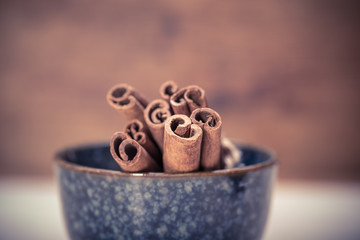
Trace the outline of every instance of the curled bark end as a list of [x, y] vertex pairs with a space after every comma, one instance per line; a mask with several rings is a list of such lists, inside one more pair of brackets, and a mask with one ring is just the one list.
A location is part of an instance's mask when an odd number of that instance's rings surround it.
[[153, 141], [149, 132], [147, 128], [145, 128], [142, 122], [138, 120], [132, 120], [126, 125], [124, 131], [127, 135], [130, 138], [138, 142], [153, 158], [157, 161], [160, 166], [161, 164], [161, 154], [158, 148], [154, 142]]
[[118, 111], [128, 120], [138, 119], [144, 123], [143, 113], [144, 109], [147, 105], [147, 101], [140, 94], [134, 90], [134, 88], [127, 84], [118, 84], [111, 88], [108, 92], [106, 98], [109, 105]]
[[200, 157], [202, 137], [203, 132], [201, 128], [196, 125], [191, 123], [191, 119], [185, 115], [180, 114], [176, 114], [167, 119], [165, 123], [164, 136], [164, 143], [163, 160], [164, 168], [165, 172], [175, 173], [197, 171], [200, 165]]
[[159, 166], [153, 158], [149, 154], [139, 143], [134, 140], [129, 138], [126, 133], [120, 132], [116, 132], [111, 139], [110, 144], [110, 151], [113, 157], [120, 166], [123, 171], [130, 172], [155, 172], [161, 170]]
[[164, 126], [164, 124], [167, 118], [168, 118], [172, 115], [169, 104], [165, 100], [159, 99], [153, 101], [148, 105], [144, 111], [144, 118], [147, 125], [153, 137], [153, 138], [161, 150], [163, 149]]
[[173, 110], [175, 114], [183, 114], [189, 116], [192, 112], [193, 111], [198, 108], [207, 107], [207, 101], [205, 95], [205, 91], [201, 88], [200, 87], [195, 85], [191, 85], [191, 86], [186, 87], [179, 90], [170, 98], [170, 103]]
[[203, 139], [201, 151], [201, 169], [206, 170], [213, 170], [220, 169], [222, 164], [221, 161], [221, 136], [222, 122], [220, 116], [217, 112], [210, 108], [198, 108], [192, 112], [191, 117], [192, 122], [202, 128], [203, 132]]
[[160, 87], [160, 96], [165, 100], [169, 102], [172, 95], [177, 92], [178, 88], [177, 84], [173, 81], [166, 81], [168, 82], [164, 82]]

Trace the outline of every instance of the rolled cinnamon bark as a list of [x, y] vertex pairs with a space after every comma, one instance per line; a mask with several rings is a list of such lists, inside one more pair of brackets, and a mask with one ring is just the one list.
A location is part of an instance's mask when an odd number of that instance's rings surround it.
[[184, 97], [185, 93], [187, 89], [185, 88], [179, 89], [176, 93], [171, 96], [170, 100], [170, 104], [174, 114], [183, 114], [187, 116], [190, 116], [190, 112], [186, 101]]
[[161, 99], [157, 99], [149, 103], [145, 110], [144, 111], [144, 118], [147, 125], [151, 133], [153, 138], [162, 152], [163, 149], [164, 129], [164, 123], [166, 119], [172, 115], [171, 110], [169, 105], [166, 101]]
[[188, 86], [186, 91], [184, 97], [188, 105], [190, 112], [193, 112], [195, 109], [200, 108], [207, 107], [207, 101], [205, 95], [205, 91], [201, 88], [197, 86]]
[[145, 123], [143, 115], [144, 108], [147, 106], [147, 102], [139, 93], [134, 90], [134, 88], [127, 84], [118, 84], [110, 89], [107, 95], [107, 100], [110, 105], [118, 111], [129, 121], [134, 119], [138, 119]]
[[126, 124], [124, 131], [130, 138], [135, 140], [136, 141], [143, 147], [144, 147], [147, 152], [155, 159], [160, 166], [161, 162], [161, 154], [158, 148], [150, 137], [148, 129], [144, 128], [144, 124], [140, 121], [136, 119], [132, 120]]
[[207, 101], [205, 95], [205, 91], [201, 88], [200, 87], [195, 85], [191, 85], [191, 86], [186, 87], [179, 90], [174, 94], [171, 96], [170, 101], [171, 106], [175, 114], [183, 114], [189, 116], [190, 116], [192, 111], [197, 108], [203, 107], [207, 107]]
[[180, 115], [174, 115], [168, 118], [165, 123], [164, 136], [164, 144], [163, 159], [164, 171], [170, 173], [176, 173], [196, 171], [199, 169], [200, 163], [200, 159], [202, 136], [203, 135], [202, 130], [199, 126], [191, 123], [191, 119], [185, 115], [178, 114]]
[[217, 112], [212, 109], [208, 108], [198, 108], [193, 111], [190, 117], [193, 123], [197, 125], [202, 128], [203, 132], [203, 136], [201, 152], [201, 159], [200, 163], [201, 169], [206, 170], [215, 170], [221, 168], [221, 136], [222, 122], [220, 116]]
[[172, 95], [177, 92], [178, 88], [177, 84], [173, 81], [166, 81], [168, 82], [164, 82], [160, 87], [160, 95], [165, 101], [169, 102]]
[[134, 140], [129, 138], [125, 133], [121, 132], [116, 132], [112, 137], [110, 143], [110, 151], [115, 161], [119, 164], [123, 171], [130, 172], [156, 172], [161, 170], [159, 166], [156, 162], [140, 144]]

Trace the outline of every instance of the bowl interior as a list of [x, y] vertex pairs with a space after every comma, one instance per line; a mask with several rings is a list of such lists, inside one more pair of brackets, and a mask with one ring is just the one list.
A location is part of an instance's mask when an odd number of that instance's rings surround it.
[[[121, 169], [112, 157], [110, 153], [110, 148], [108, 144], [98, 144], [96, 145], [91, 145], [73, 148], [63, 151], [59, 153], [57, 158], [63, 161], [74, 164], [87, 167], [100, 169], [109, 170], [121, 171]], [[241, 161], [234, 165], [234, 168], [242, 168], [248, 166], [260, 164], [273, 160], [273, 156], [270, 152], [251, 146], [236, 145], [241, 152]]]

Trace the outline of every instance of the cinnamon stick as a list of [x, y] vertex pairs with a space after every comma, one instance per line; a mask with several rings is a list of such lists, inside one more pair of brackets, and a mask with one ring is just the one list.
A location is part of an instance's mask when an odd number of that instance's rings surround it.
[[177, 84], [173, 81], [166, 81], [168, 82], [164, 82], [160, 87], [160, 95], [165, 101], [169, 102], [172, 95], [177, 92], [178, 88]]
[[130, 172], [155, 172], [161, 170], [159, 166], [156, 162], [140, 144], [134, 140], [129, 138], [125, 133], [121, 132], [116, 132], [112, 137], [110, 143], [110, 151], [115, 161], [119, 164], [123, 171]]
[[158, 148], [152, 140], [149, 134], [150, 134], [148, 129], [144, 127], [144, 124], [140, 121], [136, 119], [132, 120], [126, 124], [124, 131], [131, 139], [133, 139], [139, 143], [159, 164], [160, 166], [161, 160], [161, 154]]
[[200, 163], [201, 169], [206, 170], [215, 170], [221, 168], [221, 136], [222, 122], [220, 116], [217, 112], [210, 108], [198, 108], [193, 111], [190, 117], [193, 123], [199, 126], [203, 131], [203, 136], [201, 152], [201, 159]]
[[200, 87], [195, 85], [191, 85], [191, 86], [186, 87], [179, 90], [171, 96], [170, 101], [171, 106], [175, 114], [183, 114], [189, 116], [194, 109], [207, 106], [207, 101], [205, 95], [205, 91], [201, 88]]
[[188, 86], [186, 91], [184, 97], [188, 105], [190, 112], [192, 112], [196, 109], [198, 108], [207, 107], [207, 101], [205, 95], [205, 91], [201, 88], [197, 86]]
[[203, 133], [201, 128], [196, 125], [191, 123], [191, 119], [185, 115], [178, 114], [172, 116], [167, 119], [165, 123], [164, 134], [164, 146], [163, 157], [164, 171], [170, 173], [190, 172], [198, 170], [200, 165], [200, 158], [202, 137]]
[[134, 90], [134, 88], [127, 84], [118, 84], [110, 89], [107, 95], [107, 100], [110, 105], [118, 111], [129, 121], [134, 119], [138, 119], [145, 123], [144, 119], [143, 114], [144, 109], [148, 104], [145, 98], [142, 97], [139, 93]]
[[151, 133], [153, 138], [162, 152], [163, 149], [164, 127], [164, 123], [166, 119], [172, 115], [171, 110], [169, 105], [166, 101], [161, 99], [157, 99], [149, 103], [147, 107], [145, 108], [144, 113], [144, 118], [147, 125]]

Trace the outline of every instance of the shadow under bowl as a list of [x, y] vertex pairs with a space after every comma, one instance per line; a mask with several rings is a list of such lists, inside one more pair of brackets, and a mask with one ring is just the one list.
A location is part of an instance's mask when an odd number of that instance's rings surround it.
[[271, 195], [276, 173], [276, 157], [271, 151], [248, 145], [236, 145], [242, 152], [242, 163], [233, 168], [209, 172], [199, 172], [179, 174], [153, 173], [124, 173], [112, 158], [107, 144], [95, 144], [66, 149], [58, 154], [55, 161], [56, 174], [59, 186], [64, 217], [70, 239], [237, 239], [252, 240], [261, 239], [265, 227], [270, 204]]

